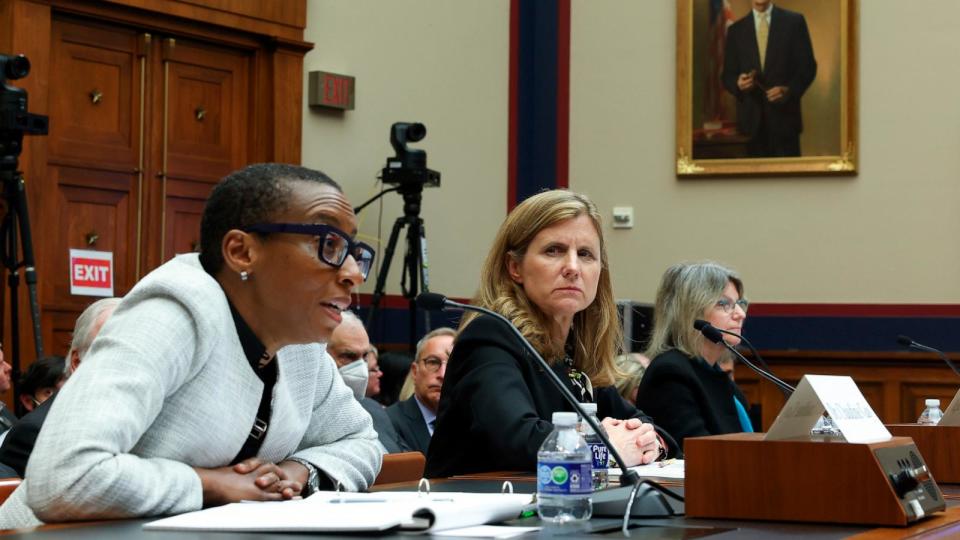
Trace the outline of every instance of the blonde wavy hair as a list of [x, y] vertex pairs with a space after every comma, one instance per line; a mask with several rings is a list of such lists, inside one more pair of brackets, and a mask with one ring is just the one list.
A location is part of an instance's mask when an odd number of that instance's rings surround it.
[[[601, 219], [598, 209], [586, 196], [566, 190], [551, 190], [532, 196], [513, 209], [501, 226], [482, 268], [480, 286], [471, 303], [496, 311], [509, 319], [550, 364], [555, 364], [565, 356], [564, 344], [553, 344], [549, 336], [550, 320], [527, 296], [522, 286], [514, 282], [509, 275], [507, 262], [509, 257], [518, 263], [522, 260], [531, 242], [540, 231], [557, 223], [585, 215], [589, 217], [599, 237], [601, 267], [596, 298], [587, 308], [575, 315], [568, 341], [572, 341], [574, 366], [589, 376], [594, 387], [611, 386], [620, 374], [613, 361], [622, 343], [621, 332], [611, 281]], [[460, 327], [460, 331], [475, 318], [475, 313], [465, 315]]]
[[728, 282], [733, 284], [742, 299], [744, 292], [742, 280], [734, 271], [715, 262], [704, 262], [700, 263], [684, 263], [673, 265], [664, 273], [657, 293], [654, 314], [654, 327], [649, 345], [644, 354], [651, 359], [668, 350], [675, 348], [692, 358], [700, 356], [704, 339], [701, 333], [693, 328], [693, 324], [696, 319], [703, 319], [708, 308], [713, 308], [721, 297]]

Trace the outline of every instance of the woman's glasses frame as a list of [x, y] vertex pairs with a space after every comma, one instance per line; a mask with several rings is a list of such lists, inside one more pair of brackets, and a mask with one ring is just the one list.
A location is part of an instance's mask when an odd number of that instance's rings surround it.
[[[363, 242], [356, 241], [348, 234], [334, 226], [325, 224], [269, 223], [261, 223], [245, 227], [242, 231], [262, 234], [281, 233], [287, 233], [316, 236], [321, 239], [318, 245], [318, 258], [325, 263], [337, 268], [341, 268], [348, 255], [352, 255], [360, 268], [363, 279], [365, 282], [373, 265], [376, 251], [373, 247]], [[324, 249], [332, 239], [335, 246], [342, 246], [346, 249], [338, 247], [334, 252], [328, 252]]]

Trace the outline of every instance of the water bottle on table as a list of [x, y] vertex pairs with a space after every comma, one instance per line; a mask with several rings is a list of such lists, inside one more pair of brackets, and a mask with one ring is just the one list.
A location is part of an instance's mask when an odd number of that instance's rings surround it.
[[917, 423], [925, 425], [937, 425], [942, 418], [943, 414], [939, 406], [940, 402], [939, 399], [925, 399], [925, 409], [918, 419]]
[[[593, 490], [596, 491], [608, 487], [609, 452], [601, 437], [597, 435], [586, 420], [582, 419], [579, 426], [579, 430], [583, 436], [591, 452], [592, 457], [593, 479]], [[597, 417], [597, 407], [596, 403], [581, 403], [581, 405], [590, 417], [600, 426], [599, 420]], [[606, 434], [602, 425], [599, 427], [605, 436]]]
[[552, 419], [554, 429], [540, 447], [537, 458], [537, 508], [540, 518], [546, 521], [561, 523], [577, 522], [589, 520], [592, 514], [592, 455], [583, 436], [577, 430], [578, 414], [571, 412], [554, 412]]

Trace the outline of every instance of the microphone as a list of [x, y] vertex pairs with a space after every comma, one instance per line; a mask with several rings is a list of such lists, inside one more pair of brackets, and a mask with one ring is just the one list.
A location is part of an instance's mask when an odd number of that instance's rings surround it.
[[938, 355], [941, 359], [945, 361], [950, 368], [960, 377], [960, 371], [957, 367], [942, 351], [916, 342], [904, 335], [898, 335], [897, 340], [898, 344], [911, 349], [928, 352], [932, 352]]
[[556, 388], [585, 421], [591, 426], [596, 434], [600, 437], [615, 459], [621, 471], [620, 481], [622, 486], [633, 485], [640, 481], [639, 475], [625, 466], [624, 461], [599, 425], [581, 406], [579, 402], [564, 384], [559, 377], [539, 353], [509, 320], [499, 313], [482, 307], [464, 304], [450, 300], [442, 294], [426, 292], [417, 296], [416, 303], [421, 309], [442, 310], [453, 308], [472, 311], [486, 314], [505, 323], [520, 340], [525, 348], [532, 354]]
[[[700, 319], [694, 320], [694, 328], [702, 331], [702, 327], [711, 327], [711, 336], [714, 331], [720, 333], [729, 335], [737, 338], [747, 346], [762, 369], [771, 374], [772, 370], [749, 340], [742, 335], [734, 332], [714, 327], [705, 321]], [[790, 394], [786, 389], [781, 388], [785, 393], [788, 398]], [[717, 340], [707, 336], [708, 339], [717, 344]]]
[[793, 393], [795, 389], [771, 373], [757, 366], [753, 363], [723, 339], [723, 332], [738, 337], [742, 339], [742, 337], [735, 333], [718, 329], [706, 321], [698, 319], [694, 321], [694, 328], [702, 333], [706, 339], [714, 343], [721, 344], [725, 347], [751, 369], [759, 375], [774, 384], [789, 395]]

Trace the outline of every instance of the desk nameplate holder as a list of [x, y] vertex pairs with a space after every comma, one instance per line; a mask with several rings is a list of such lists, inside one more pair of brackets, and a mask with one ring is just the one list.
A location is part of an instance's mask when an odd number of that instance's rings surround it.
[[[945, 509], [944, 497], [928, 471], [917, 445], [907, 438], [890, 436], [850, 378], [808, 375], [803, 378], [767, 434], [745, 433], [689, 438], [685, 442], [685, 479], [686, 515], [692, 517], [859, 524], [885, 526], [904, 526]], [[824, 411], [828, 411], [843, 437], [811, 437], [810, 431]]]

